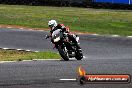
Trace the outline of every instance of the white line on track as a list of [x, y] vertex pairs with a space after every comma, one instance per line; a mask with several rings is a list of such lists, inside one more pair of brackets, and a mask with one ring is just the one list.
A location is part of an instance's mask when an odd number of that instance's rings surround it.
[[65, 81], [76, 81], [76, 79], [60, 79], [58, 80]]
[[23, 49], [17, 49], [19, 51]]
[[61, 59], [33, 59], [33, 61], [49, 61], [52, 60], [50, 61], [59, 60]]
[[0, 61], [0, 63], [6, 63], [15, 62], [17, 61]]
[[24, 50], [27, 51], [32, 51], [30, 50]]
[[34, 61], [32, 60], [21, 60], [25, 62], [28, 61]]
[[[35, 61], [53, 61], [58, 60], [59, 61], [61, 59], [35, 59], [31, 60], [23, 60], [21, 61], [20, 62], [24, 62]], [[18, 62], [20, 61], [1, 61], [0, 60], [0, 64], [3, 63], [7, 63]]]
[[127, 36], [127, 38], [132, 38], [132, 36]]
[[10, 48], [2, 48], [6, 50]]
[[118, 35], [112, 35], [112, 37], [121, 37]]
[[100, 34], [91, 34], [96, 36]]

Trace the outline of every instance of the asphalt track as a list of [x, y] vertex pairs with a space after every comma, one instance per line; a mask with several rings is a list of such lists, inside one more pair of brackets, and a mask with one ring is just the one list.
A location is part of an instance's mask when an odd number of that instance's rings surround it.
[[[59, 79], [75, 79], [77, 76], [77, 70], [79, 66], [81, 66], [85, 69], [88, 74], [128, 74], [132, 75], [132, 40], [131, 38], [119, 37], [102, 36], [86, 35], [79, 35], [80, 37], [81, 46], [84, 54], [86, 58], [85, 57], [82, 61], [78, 61], [73, 59], [67, 62], [65, 61], [54, 60], [52, 61], [32, 61], [20, 62], [4, 63], [0, 63], [0, 88], [132, 88], [132, 83], [126, 84], [87, 84], [82, 86], [80, 85], [75, 81], [63, 81]], [[47, 33], [47, 32], [26, 30], [6, 29], [1, 28], [0, 31], [0, 46], [1, 48], [22, 49], [29, 49], [35, 51], [47, 51], [47, 50], [56, 52], [57, 51], [52, 49], [52, 45], [49, 40], [44, 39], [44, 37]]]

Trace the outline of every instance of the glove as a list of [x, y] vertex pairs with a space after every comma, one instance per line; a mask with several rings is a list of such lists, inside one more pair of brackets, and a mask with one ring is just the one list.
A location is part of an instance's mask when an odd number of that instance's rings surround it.
[[45, 38], [46, 39], [50, 37], [49, 35], [46, 35]]

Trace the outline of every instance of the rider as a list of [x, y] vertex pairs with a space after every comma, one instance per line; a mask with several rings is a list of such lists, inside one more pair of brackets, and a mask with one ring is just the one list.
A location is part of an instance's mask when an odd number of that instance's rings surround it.
[[67, 26], [66, 28], [64, 24], [56, 24], [58, 23], [54, 20], [50, 20], [48, 23], [49, 26], [51, 30], [50, 29], [50, 33], [51, 35], [46, 37], [46, 38], [51, 37], [52, 33], [56, 30], [58, 29], [62, 29], [62, 32], [68, 33], [68, 38], [76, 45], [79, 50], [80, 48], [78, 44], [78, 42], [77, 35], [72, 34], [69, 32], [69, 28]]

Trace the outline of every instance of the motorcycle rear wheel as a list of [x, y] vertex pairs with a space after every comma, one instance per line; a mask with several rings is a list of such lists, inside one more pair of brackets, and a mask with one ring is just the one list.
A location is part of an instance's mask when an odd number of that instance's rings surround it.
[[83, 57], [82, 50], [77, 50], [75, 57], [77, 60], [81, 60]]

